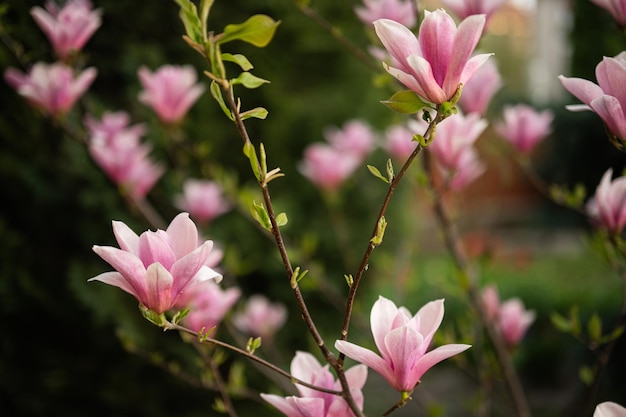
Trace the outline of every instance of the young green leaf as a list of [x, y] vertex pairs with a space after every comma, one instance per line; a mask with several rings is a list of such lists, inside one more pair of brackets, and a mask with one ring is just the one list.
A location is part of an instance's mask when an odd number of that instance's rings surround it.
[[224, 100], [220, 86], [215, 82], [213, 81], [210, 86], [210, 91], [213, 98], [217, 101], [219, 105], [222, 110], [231, 121], [235, 120], [230, 110], [226, 104]]
[[255, 202], [253, 202], [251, 209], [251, 213], [253, 218], [266, 230], [271, 231], [272, 227], [269, 217], [268, 213], [263, 205]]
[[423, 101], [411, 90], [405, 90], [396, 93], [387, 100], [382, 101], [380, 102], [396, 112], [404, 114], [414, 114], [430, 104]]
[[241, 119], [244, 120], [251, 118], [264, 119], [268, 116], [268, 112], [265, 108], [261, 107], [256, 107], [256, 108], [249, 110], [246, 111], [240, 114]]
[[269, 83], [270, 81], [257, 77], [252, 74], [248, 72], [243, 72], [236, 78], [231, 80], [232, 85], [240, 84], [249, 89], [253, 89], [257, 88], [266, 83]]
[[379, 170], [375, 167], [371, 165], [367, 165], [367, 167], [370, 173], [377, 178], [381, 179], [384, 182], [388, 184], [389, 184], [389, 180], [383, 176]]
[[231, 62], [237, 64], [243, 71], [247, 71], [252, 70], [253, 66], [247, 58], [243, 54], [238, 54], [222, 53], [222, 60], [227, 62]]
[[288, 223], [288, 219], [286, 213], [282, 212], [276, 216], [276, 222], [279, 227], [281, 227], [287, 224]]
[[197, 8], [193, 2], [189, 0], [175, 0], [180, 7], [179, 15], [184, 25], [188, 37], [195, 42], [202, 44], [206, 39], [206, 34], [202, 30], [202, 24], [200, 19], [198, 16]]
[[221, 44], [235, 40], [240, 40], [251, 44], [258, 47], [264, 47], [270, 42], [273, 37], [277, 27], [280, 23], [265, 15], [254, 15], [244, 22], [240, 24], [230, 24], [226, 26], [222, 35], [218, 42]]
[[262, 180], [259, 161], [253, 144], [249, 141], [244, 144], [243, 151], [244, 155], [249, 159], [251, 167], [255, 176], [258, 181]]

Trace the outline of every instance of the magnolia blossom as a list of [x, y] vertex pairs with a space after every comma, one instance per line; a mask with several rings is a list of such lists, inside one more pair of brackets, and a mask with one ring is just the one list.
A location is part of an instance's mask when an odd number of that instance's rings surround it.
[[207, 180], [187, 179], [183, 185], [183, 194], [176, 198], [176, 203], [177, 207], [190, 213], [191, 217], [202, 223], [209, 222], [215, 218], [229, 210], [229, 205], [224, 198], [221, 187], [216, 182]]
[[590, 0], [594, 3], [610, 12], [613, 18], [617, 23], [622, 28], [626, 27], [626, 1], [622, 0]]
[[618, 404], [613, 402], [604, 402], [599, 404], [598, 404], [594, 412], [593, 417], [626, 417], [626, 408], [625, 408]]
[[350, 120], [340, 129], [333, 127], [327, 128], [324, 132], [324, 137], [331, 146], [341, 152], [353, 154], [362, 159], [366, 157], [374, 148], [376, 139], [375, 134], [371, 127], [366, 123], [360, 120]]
[[394, 59], [391, 66], [385, 64], [386, 70], [419, 96], [435, 104], [440, 104], [451, 99], [455, 95], [460, 83], [465, 84], [482, 64], [487, 60], [490, 54], [483, 54], [470, 58], [480, 38], [485, 22], [485, 15], [471, 16], [462, 21], [457, 28], [455, 22], [442, 8], [433, 12], [426, 12], [417, 37], [406, 27], [392, 20], [381, 19], [374, 22], [376, 33], [389, 53]]
[[[341, 396], [315, 390], [301, 385], [295, 385], [301, 396], [282, 397], [270, 394], [260, 394], [262, 398], [288, 417], [350, 417], [355, 415], [346, 402]], [[342, 389], [339, 381], [335, 381], [334, 377], [329, 369], [329, 365], [322, 366], [312, 354], [298, 351], [291, 363], [291, 375], [298, 379], [322, 388], [338, 391]], [[345, 371], [345, 376], [350, 388], [351, 395], [359, 409], [363, 409], [363, 397], [362, 390], [367, 378], [367, 367], [363, 365], [356, 365]]]
[[459, 101], [461, 107], [465, 113], [477, 113], [484, 116], [491, 101], [493, 96], [502, 87], [502, 80], [496, 63], [492, 60], [489, 60], [478, 69], [467, 83], [463, 85], [462, 94]]
[[613, 58], [605, 57], [596, 67], [597, 84], [587, 80], [578, 78], [568, 78], [561, 75], [559, 78], [565, 88], [586, 105], [568, 106], [568, 109], [575, 111], [580, 110], [591, 110], [599, 115], [612, 133], [621, 140], [626, 140], [626, 97], [623, 86], [626, 81], [626, 50]]
[[619, 177], [612, 181], [612, 169], [608, 169], [604, 174], [597, 188], [594, 196], [587, 204], [586, 210], [590, 217], [601, 227], [605, 228], [612, 233], [620, 233], [626, 224], [626, 177]]
[[177, 123], [184, 117], [190, 108], [202, 94], [205, 90], [205, 86], [201, 84], [196, 84], [197, 78], [195, 70], [190, 66], [183, 66], [163, 65], [153, 73], [147, 67], [141, 67], [138, 71], [139, 79], [144, 89], [139, 95], [139, 101], [149, 106], [155, 111], [163, 123]]
[[189, 314], [183, 318], [184, 324], [194, 331], [198, 332], [203, 329], [208, 330], [216, 327], [239, 298], [241, 294], [239, 288], [234, 287], [224, 290], [212, 280], [208, 280], [189, 285], [187, 289], [182, 293], [175, 305], [179, 308], [189, 308]]
[[34, 65], [27, 74], [13, 68], [8, 68], [5, 72], [5, 78], [8, 84], [15, 88], [17, 92], [28, 100], [34, 106], [53, 116], [58, 116], [67, 113], [78, 99], [84, 94], [96, 77], [97, 73], [96, 68], [87, 68], [76, 76], [71, 68], [62, 63], [47, 64], [39, 62]]
[[160, 165], [151, 161], [148, 155], [152, 148], [146, 144], [141, 144], [140, 138], [145, 132], [145, 127], [141, 124], [129, 126], [129, 115], [124, 112], [106, 112], [99, 121], [89, 116], [85, 120], [85, 124], [89, 133], [88, 148], [94, 160], [116, 184], [123, 186], [130, 196], [136, 199], [141, 199], [147, 194], [164, 172], [164, 168]]
[[460, 114], [447, 118], [438, 125], [434, 139], [428, 149], [435, 157], [439, 167], [447, 178], [447, 185], [454, 190], [459, 190], [465, 187], [483, 173], [486, 169], [484, 165], [479, 159], [478, 154], [473, 145], [489, 124], [476, 113], [465, 115]]
[[210, 279], [221, 280], [221, 276], [206, 265], [209, 260], [213, 242], [209, 240], [199, 243], [197, 228], [186, 213], [181, 213], [174, 218], [166, 230], [147, 231], [138, 236], [123, 222], [113, 221], [113, 231], [120, 248], [105, 246], [93, 246], [93, 250], [117, 271], [106, 272], [90, 279], [118, 287], [132, 295], [145, 307], [157, 313], [162, 313], [172, 308], [184, 290], [193, 283]]
[[355, 12], [361, 21], [366, 24], [371, 25], [375, 21], [379, 19], [387, 19], [395, 21], [407, 27], [413, 27], [416, 23], [416, 11], [411, 0], [363, 0], [363, 6], [359, 6], [355, 7]]
[[261, 295], [254, 295], [248, 299], [244, 311], [235, 315], [233, 322], [236, 327], [243, 332], [252, 335], [261, 337], [264, 339], [272, 339], [276, 332], [282, 327], [286, 320], [287, 316], [287, 309], [281, 304], [271, 303], [267, 298]]
[[442, 0], [443, 5], [454, 12], [460, 19], [464, 19], [472, 15], [476, 15], [485, 14], [488, 20], [494, 12], [505, 4], [509, 0]]
[[336, 190], [357, 168], [361, 162], [361, 158], [356, 154], [342, 151], [330, 145], [323, 143], [315, 143], [310, 145], [305, 149], [304, 158], [299, 167], [300, 172], [315, 185], [322, 189], [329, 191]]
[[501, 334], [505, 342], [509, 347], [513, 347], [519, 344], [527, 330], [535, 319], [535, 312], [526, 310], [522, 301], [518, 298], [511, 298], [501, 303], [499, 297], [497, 288], [492, 285], [485, 288], [481, 294], [481, 301], [485, 310], [488, 319], [494, 323], [497, 329]]
[[61, 9], [52, 1], [46, 2], [46, 9], [39, 7], [33, 7], [31, 10], [31, 15], [48, 38], [59, 58], [66, 59], [72, 52], [80, 51], [85, 44], [101, 24], [100, 10], [93, 10], [91, 2], [87, 0], [69, 0]]
[[471, 345], [459, 344], [448, 344], [426, 352], [436, 331], [442, 322], [444, 311], [443, 299], [430, 302], [423, 306], [413, 317], [405, 307], [399, 308], [391, 301], [381, 296], [375, 303], [371, 311], [371, 328], [375, 343], [382, 357], [370, 350], [349, 342], [340, 340], [336, 341], [335, 348], [347, 356], [370, 367], [383, 376], [394, 389], [404, 392], [411, 392], [425, 372], [441, 361], [468, 349]]
[[423, 135], [429, 124], [421, 119], [413, 119], [405, 124], [392, 126], [385, 131], [385, 141], [383, 146], [387, 153], [400, 160], [406, 160], [416, 148], [417, 143], [412, 139], [415, 134]]
[[514, 146], [519, 151], [523, 153], [527, 153], [531, 151], [538, 142], [542, 140], [549, 134], [551, 130], [550, 126], [554, 117], [553, 113], [549, 109], [539, 112], [527, 105], [519, 105], [515, 106], [505, 106], [503, 113], [503, 122], [495, 124], [495, 128], [497, 132]]

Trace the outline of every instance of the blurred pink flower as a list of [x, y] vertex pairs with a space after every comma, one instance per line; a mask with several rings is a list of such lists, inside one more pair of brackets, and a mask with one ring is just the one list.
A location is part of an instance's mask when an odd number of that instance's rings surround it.
[[488, 20], [495, 11], [504, 5], [509, 0], [442, 0], [443, 5], [448, 8], [462, 20], [470, 16], [484, 14]]
[[166, 230], [147, 231], [138, 236], [124, 223], [113, 220], [113, 231], [120, 248], [93, 245], [93, 250], [117, 271], [103, 273], [90, 279], [118, 287], [132, 295], [145, 307], [157, 313], [162, 313], [172, 308], [183, 291], [194, 282], [212, 279], [221, 280], [221, 276], [205, 265], [208, 259], [213, 245], [212, 241], [199, 242], [197, 229], [187, 213], [181, 213], [174, 218]]
[[587, 80], [578, 78], [568, 78], [561, 75], [558, 77], [566, 89], [586, 105], [578, 105], [568, 106], [569, 110], [575, 111], [582, 110], [591, 110], [599, 115], [612, 133], [622, 141], [626, 140], [626, 96], [623, 86], [626, 82], [626, 50], [613, 58], [605, 57], [596, 67], [597, 84]]
[[282, 327], [286, 320], [287, 316], [287, 310], [282, 304], [272, 303], [265, 297], [261, 295], [253, 295], [247, 300], [244, 311], [235, 315], [233, 321], [234, 325], [241, 331], [248, 334], [271, 340], [278, 330]]
[[407, 27], [413, 27], [417, 24], [416, 12], [411, 0], [363, 0], [363, 6], [356, 6], [355, 11], [360, 20], [367, 25], [372, 25], [375, 20], [382, 19], [387, 19], [395, 21]]
[[495, 321], [499, 313], [500, 305], [499, 295], [497, 288], [493, 285], [489, 285], [482, 290], [481, 297], [481, 301], [485, 310], [488, 319], [494, 321]]
[[363, 159], [374, 149], [376, 140], [374, 131], [368, 124], [360, 120], [352, 120], [345, 123], [341, 129], [332, 127], [325, 129], [324, 136], [328, 143], [337, 150], [343, 153], [351, 153]]
[[183, 320], [184, 324], [194, 331], [199, 332], [203, 328], [208, 331], [220, 324], [224, 317], [241, 295], [239, 288], [234, 287], [224, 290], [212, 280], [208, 280], [189, 285], [186, 290], [182, 292], [176, 305], [179, 309], [190, 308], [188, 315]]
[[609, 11], [613, 18], [617, 23], [622, 28], [626, 27], [626, 0], [590, 0], [595, 4]]
[[144, 198], [165, 170], [162, 166], [151, 161], [148, 155], [151, 149], [149, 145], [140, 143], [140, 138], [145, 132], [145, 127], [141, 124], [130, 126], [128, 113], [122, 112], [111, 113], [109, 112], [104, 114], [100, 121], [88, 116], [85, 120], [85, 124], [89, 133], [88, 148], [95, 162], [101, 167], [114, 183], [124, 187], [131, 197], [138, 199]]
[[5, 79], [17, 92], [28, 100], [32, 105], [41, 109], [52, 116], [58, 116], [67, 113], [75, 103], [87, 90], [97, 75], [96, 68], [87, 68], [75, 77], [74, 72], [71, 68], [62, 63], [46, 64], [38, 61], [27, 74], [13, 68], [8, 68], [5, 72]]
[[144, 89], [139, 95], [139, 101], [149, 106], [155, 111], [163, 123], [173, 124], [179, 122], [186, 114], [190, 108], [202, 94], [206, 87], [202, 84], [196, 84], [197, 78], [195, 70], [190, 66], [183, 66], [163, 65], [153, 73], [146, 67], [141, 67], [138, 72], [139, 79]]
[[447, 184], [450, 189], [456, 191], [462, 190], [479, 177], [486, 171], [486, 166], [479, 158], [478, 153], [475, 148], [469, 147], [461, 151], [458, 164], [454, 170], [451, 170], [440, 166], [447, 177]]
[[304, 158], [299, 167], [300, 172], [319, 188], [329, 191], [336, 190], [357, 168], [361, 162], [361, 158], [355, 154], [339, 150], [332, 146], [324, 143], [315, 143], [310, 145], [305, 149]]
[[626, 177], [618, 177], [612, 181], [612, 169], [608, 169], [604, 174], [597, 188], [594, 196], [587, 204], [586, 210], [589, 216], [601, 227], [605, 228], [610, 232], [616, 234], [620, 234], [626, 224]]
[[[355, 415], [341, 396], [318, 391], [301, 385], [296, 386], [300, 396], [281, 397], [273, 394], [260, 394], [262, 398], [288, 417], [349, 417]], [[329, 369], [329, 365], [322, 366], [312, 354], [298, 351], [291, 363], [291, 375], [303, 381], [326, 389], [340, 391], [341, 387], [339, 381], [335, 381], [334, 377]], [[363, 397], [362, 390], [367, 378], [367, 367], [363, 365], [356, 365], [346, 371], [345, 375], [353, 397], [358, 407], [363, 409]]]
[[385, 132], [385, 141], [383, 146], [387, 153], [398, 160], [406, 160], [415, 149], [417, 144], [412, 138], [416, 134], [423, 135], [429, 124], [421, 119], [411, 119], [408, 123], [400, 125], [395, 125], [388, 128]]
[[485, 15], [471, 16], [461, 22], [457, 28], [455, 22], [442, 8], [433, 12], [426, 11], [417, 39], [409, 29], [394, 21], [386, 19], [377, 20], [374, 24], [376, 32], [385, 47], [397, 63], [397, 67], [385, 65], [387, 71], [419, 96], [435, 104], [440, 104], [451, 99], [457, 91], [459, 84], [466, 83], [491, 54], [483, 54], [470, 57], [481, 36], [485, 21]]
[[101, 25], [100, 10], [93, 10], [91, 2], [87, 0], [68, 0], [61, 9], [52, 1], [47, 1], [45, 10], [40, 7], [33, 7], [31, 10], [31, 15], [48, 38], [59, 58], [65, 60], [73, 52], [80, 51], [85, 44], [94, 33]]
[[459, 103], [465, 113], [477, 113], [484, 117], [488, 107], [495, 93], [501, 88], [502, 84], [501, 77], [497, 66], [494, 60], [488, 60], [485, 64], [481, 66], [467, 82], [463, 87], [462, 93]]
[[176, 206], [180, 209], [189, 212], [192, 218], [201, 223], [211, 222], [210, 221], [229, 210], [229, 206], [225, 199], [221, 188], [217, 182], [207, 180], [187, 179], [183, 185], [183, 194], [176, 197]]
[[499, 309], [499, 313], [497, 326], [501, 333], [505, 341], [510, 348], [518, 345], [529, 327], [535, 319], [535, 311], [526, 310], [521, 300], [517, 298], [512, 298], [502, 303]]
[[554, 117], [553, 113], [549, 110], [545, 110], [540, 112], [529, 106], [521, 104], [514, 106], [505, 106], [503, 112], [503, 122], [496, 123], [495, 128], [497, 132], [514, 146], [519, 152], [526, 153], [530, 152], [535, 146], [539, 142], [548, 136], [551, 130], [550, 126]]
[[412, 392], [415, 386], [426, 371], [441, 361], [468, 349], [471, 345], [459, 344], [450, 344], [441, 346], [431, 351], [426, 352], [436, 331], [442, 322], [444, 311], [443, 299], [432, 301], [423, 306], [413, 317], [405, 307], [398, 308], [393, 302], [381, 296], [375, 303], [371, 311], [371, 328], [375, 343], [382, 357], [370, 350], [346, 341], [339, 340], [335, 342], [335, 348], [347, 356], [370, 367], [383, 376], [394, 389], [403, 392]]
[[625, 408], [618, 404], [613, 402], [604, 402], [597, 405], [593, 415], [593, 417], [626, 417], [626, 408]]

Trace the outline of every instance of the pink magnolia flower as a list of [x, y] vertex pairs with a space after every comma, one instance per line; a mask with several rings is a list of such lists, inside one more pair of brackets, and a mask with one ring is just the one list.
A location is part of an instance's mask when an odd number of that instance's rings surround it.
[[587, 204], [586, 210], [590, 217], [600, 226], [605, 228], [612, 233], [620, 233], [626, 224], [626, 177], [619, 177], [612, 181], [612, 169], [608, 169], [604, 174], [597, 188], [594, 196]]
[[436, 331], [442, 322], [444, 312], [443, 299], [430, 302], [423, 306], [413, 317], [405, 307], [399, 308], [391, 301], [381, 296], [375, 303], [371, 311], [371, 327], [375, 343], [382, 357], [370, 350], [346, 341], [337, 340], [334, 347], [347, 356], [370, 367], [383, 376], [394, 389], [404, 392], [411, 392], [425, 372], [441, 361], [468, 349], [471, 345], [459, 344], [448, 344], [426, 352]]
[[186, 114], [190, 108], [202, 94], [206, 87], [202, 84], [196, 84], [197, 78], [195, 70], [190, 66], [181, 66], [165, 65], [158, 69], [153, 73], [145, 67], [141, 67], [138, 72], [139, 79], [144, 89], [139, 95], [139, 101], [149, 106], [155, 111], [162, 122], [170, 124], [179, 122]]
[[505, 341], [510, 348], [518, 345], [529, 327], [535, 319], [535, 315], [534, 311], [526, 310], [521, 300], [517, 298], [512, 298], [502, 303], [499, 309], [498, 323], [497, 326], [501, 333]]
[[[260, 394], [262, 398], [288, 417], [349, 417], [354, 415], [345, 400], [340, 396], [319, 391], [296, 384], [300, 396], [282, 397], [270, 394]], [[300, 380], [327, 389], [341, 391], [341, 384], [335, 380], [327, 365], [322, 366], [312, 354], [298, 351], [291, 363], [291, 375]], [[345, 374], [353, 398], [359, 408], [363, 409], [363, 397], [362, 390], [367, 378], [367, 367], [363, 365], [356, 365], [347, 370]]]
[[481, 301], [485, 310], [488, 319], [495, 321], [499, 313], [500, 305], [499, 295], [497, 289], [493, 284], [484, 288], [481, 294]]
[[435, 104], [440, 104], [451, 99], [455, 94], [460, 83], [465, 84], [482, 64], [487, 60], [490, 54], [482, 54], [470, 58], [481, 35], [485, 22], [485, 15], [474, 15], [463, 20], [457, 28], [455, 22], [442, 8], [433, 12], [426, 11], [417, 39], [409, 29], [394, 21], [386, 19], [381, 19], [374, 22], [376, 33], [387, 50], [395, 60], [397, 67], [385, 65], [387, 71], [419, 96]]
[[594, 412], [593, 417], [626, 417], [626, 408], [625, 408], [618, 404], [613, 402], [604, 402], [599, 404], [598, 404]]
[[241, 331], [248, 334], [261, 337], [264, 339], [272, 339], [276, 332], [282, 327], [286, 320], [287, 316], [287, 309], [281, 304], [271, 303], [267, 298], [261, 295], [254, 295], [248, 299], [243, 313], [236, 314], [233, 320], [234, 325]]
[[415, 149], [417, 142], [413, 141], [412, 139], [415, 134], [423, 135], [429, 124], [421, 119], [413, 119], [405, 124], [392, 126], [385, 131], [385, 141], [383, 146], [387, 153], [393, 157], [400, 160], [406, 160]]
[[85, 44], [101, 24], [100, 10], [92, 10], [92, 5], [90, 1], [86, 0], [69, 0], [61, 9], [52, 1], [47, 1], [45, 10], [40, 7], [33, 7], [31, 10], [31, 15], [48, 38], [54, 49], [57, 55], [61, 59], [66, 59], [72, 52], [80, 51]]
[[105, 246], [93, 246], [93, 250], [117, 271], [103, 273], [90, 279], [118, 287], [132, 295], [145, 307], [157, 313], [162, 313], [172, 308], [184, 290], [193, 283], [210, 279], [221, 280], [221, 276], [204, 264], [209, 260], [213, 242], [209, 241], [199, 244], [197, 228], [186, 213], [181, 213], [174, 218], [166, 230], [147, 231], [138, 236], [124, 223], [113, 220], [113, 231], [120, 248]]
[[88, 68], [75, 77], [74, 72], [71, 68], [61, 63], [47, 64], [39, 62], [35, 64], [27, 74], [13, 68], [8, 68], [5, 73], [5, 78], [8, 84], [15, 88], [17, 92], [28, 100], [32, 105], [41, 109], [52, 116], [58, 116], [67, 113], [75, 103], [87, 90], [97, 75], [96, 68]]
[[234, 287], [224, 290], [212, 280], [198, 282], [189, 286], [186, 290], [182, 292], [176, 304], [179, 309], [190, 308], [188, 315], [183, 320], [184, 324], [194, 331], [198, 332], [203, 329], [208, 330], [216, 327], [239, 298], [241, 294], [239, 288]]
[[355, 154], [343, 152], [332, 146], [322, 143], [315, 143], [310, 145], [305, 149], [304, 158], [299, 167], [300, 172], [315, 185], [322, 189], [330, 191], [336, 190], [357, 168], [361, 162], [361, 158]]
[[138, 199], [144, 198], [165, 170], [162, 166], [151, 161], [148, 155], [151, 150], [149, 145], [140, 143], [140, 138], [145, 132], [145, 126], [141, 125], [128, 126], [129, 122], [128, 113], [122, 112], [111, 113], [109, 112], [104, 114], [100, 121], [88, 116], [85, 120], [85, 124], [89, 133], [88, 148], [94, 160], [116, 184], [124, 187], [131, 197]]
[[519, 151], [523, 153], [527, 153], [531, 151], [539, 141], [543, 140], [551, 131], [550, 126], [554, 117], [553, 113], [549, 109], [539, 112], [527, 105], [518, 105], [514, 106], [505, 106], [503, 113], [504, 121], [496, 124], [495, 128], [498, 133], [508, 141]]
[[374, 131], [368, 124], [360, 120], [351, 120], [344, 124], [343, 128], [339, 129], [334, 127], [327, 128], [324, 132], [324, 137], [331, 146], [342, 153], [351, 153], [363, 159], [374, 149], [376, 140]]
[[209, 222], [220, 215], [228, 211], [230, 207], [223, 195], [222, 190], [218, 183], [207, 180], [187, 179], [183, 185], [183, 194], [176, 198], [176, 203], [177, 207], [190, 213], [191, 217], [202, 223]]
[[363, 6], [359, 6], [355, 7], [355, 12], [361, 21], [368, 25], [372, 25], [375, 20], [382, 19], [387, 19], [395, 21], [407, 27], [412, 27], [416, 25], [417, 20], [415, 11], [411, 0], [363, 0]]
[[443, 5], [453, 11], [460, 19], [464, 19], [472, 15], [476, 15], [485, 14], [488, 20], [493, 13], [507, 2], [509, 0], [442, 0]]
[[590, 0], [595, 4], [609, 11], [613, 18], [617, 23], [622, 28], [626, 27], [626, 1], [622, 0]]
[[451, 190], [456, 191], [463, 190], [486, 171], [486, 165], [479, 159], [478, 152], [473, 148], [466, 148], [461, 152], [458, 164], [454, 170], [451, 170], [440, 166], [444, 174], [447, 178], [447, 185]]
[[596, 67], [596, 76], [598, 84], [584, 79], [576, 78], [558, 77], [566, 89], [586, 105], [580, 105], [568, 106], [568, 109], [575, 111], [580, 110], [591, 110], [599, 115], [612, 133], [621, 140], [626, 140], [626, 90], [622, 87], [626, 81], [626, 50], [613, 58], [605, 57]]
[[496, 63], [492, 60], [489, 60], [478, 69], [467, 83], [463, 85], [462, 94], [459, 101], [461, 107], [465, 113], [477, 113], [484, 117], [488, 107], [495, 93], [501, 88], [502, 84], [501, 77]]

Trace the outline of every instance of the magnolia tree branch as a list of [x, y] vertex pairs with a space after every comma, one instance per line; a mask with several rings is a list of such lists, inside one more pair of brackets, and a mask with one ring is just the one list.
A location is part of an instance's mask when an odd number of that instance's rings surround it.
[[481, 300], [477, 272], [469, 260], [454, 224], [451, 220], [443, 201], [442, 195], [438, 190], [433, 177], [432, 157], [429, 152], [424, 154], [424, 167], [433, 196], [435, 213], [444, 237], [445, 244], [452, 257], [457, 268], [466, 280], [468, 297], [474, 308], [478, 311], [480, 320], [485, 328], [494, 348], [498, 362], [515, 406], [517, 417], [531, 417], [530, 410], [517, 373], [512, 363], [511, 357], [502, 337], [495, 327], [493, 322], [489, 320], [487, 312]]
[[224, 379], [223, 379], [218, 366], [213, 357], [201, 346], [196, 339], [193, 344], [202, 359], [211, 371], [215, 380], [215, 385], [221, 397], [226, 413], [230, 417], [238, 417], [234, 407], [226, 385]]

